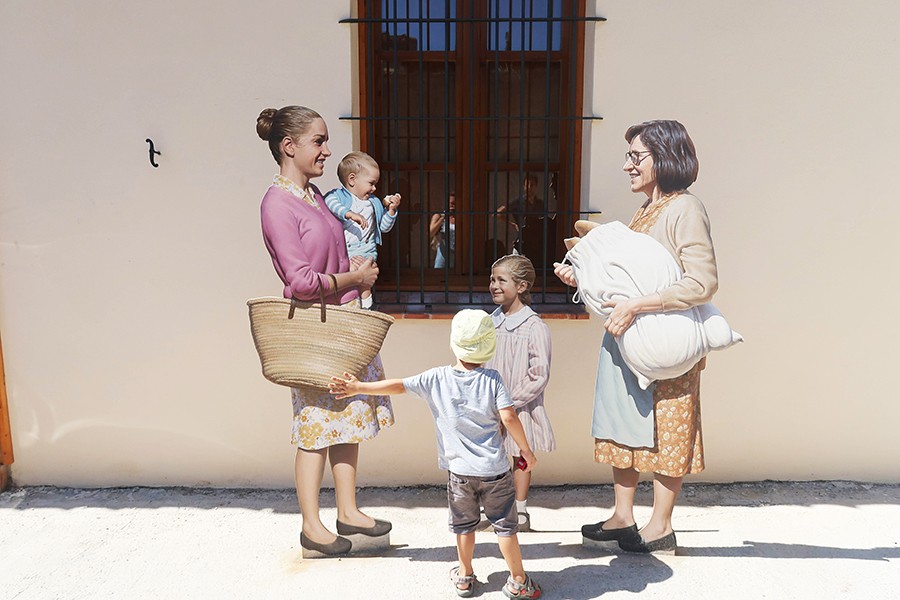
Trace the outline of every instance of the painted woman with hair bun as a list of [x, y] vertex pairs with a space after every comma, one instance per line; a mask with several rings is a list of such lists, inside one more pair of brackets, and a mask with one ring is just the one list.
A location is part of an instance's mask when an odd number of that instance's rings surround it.
[[[283, 297], [307, 301], [318, 300], [321, 285], [329, 303], [359, 307], [359, 286], [372, 286], [377, 278], [379, 268], [369, 259], [351, 273], [342, 224], [327, 208], [321, 192], [310, 180], [323, 174], [326, 159], [330, 156], [327, 125], [318, 113], [306, 107], [287, 106], [280, 109], [269, 108], [262, 111], [257, 120], [257, 134], [266, 141], [279, 169], [261, 202], [262, 233], [276, 271], [283, 284]], [[356, 502], [356, 475], [360, 442], [372, 438], [394, 422], [390, 398], [382, 395], [359, 395], [337, 401], [330, 393], [306, 388], [292, 388], [293, 419], [292, 442], [298, 446], [295, 461], [295, 481], [303, 521], [300, 542], [305, 550], [325, 555], [340, 555], [350, 551], [353, 543], [343, 535], [360, 534], [376, 537], [388, 534], [391, 523], [371, 518], [360, 511]], [[330, 460], [337, 502], [337, 536], [322, 523], [319, 516], [319, 495], [326, 459]], [[385, 379], [380, 357], [376, 356], [361, 380], [374, 381]]]
[[[669, 251], [681, 268], [684, 276], [673, 285], [653, 294], [606, 304], [613, 311], [603, 325], [606, 331], [602, 341], [595, 392], [592, 432], [595, 439], [594, 460], [613, 467], [615, 510], [607, 520], [582, 526], [583, 537], [600, 545], [617, 546], [629, 552], [674, 552], [677, 544], [671, 516], [685, 475], [699, 473], [704, 467], [699, 398], [700, 373], [705, 367], [705, 357], [683, 376], [657, 381], [645, 390], [641, 389], [636, 378], [624, 362], [613, 337], [621, 336], [641, 313], [679, 311], [710, 302], [718, 286], [716, 261], [707, 213], [701, 201], [687, 190], [697, 177], [698, 163], [694, 145], [681, 122], [657, 119], [629, 127], [624, 137], [629, 144], [623, 169], [630, 179], [631, 191], [647, 197], [630, 222], [630, 229], [649, 235]], [[654, 500], [651, 518], [639, 531], [633, 514], [634, 497], [640, 473], [654, 473]], [[572, 265], [555, 263], [555, 273], [566, 285], [577, 286]]]

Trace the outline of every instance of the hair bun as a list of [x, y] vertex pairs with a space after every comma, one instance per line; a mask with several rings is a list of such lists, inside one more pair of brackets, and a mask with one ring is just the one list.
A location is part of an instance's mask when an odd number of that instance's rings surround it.
[[268, 141], [272, 129], [274, 118], [278, 112], [277, 109], [271, 108], [266, 108], [258, 115], [256, 129], [257, 133], [262, 140]]

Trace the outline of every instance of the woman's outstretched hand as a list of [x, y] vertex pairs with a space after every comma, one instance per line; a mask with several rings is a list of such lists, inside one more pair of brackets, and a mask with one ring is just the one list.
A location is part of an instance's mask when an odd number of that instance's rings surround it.
[[329, 385], [329, 392], [334, 395], [336, 399], [341, 399], [356, 395], [357, 395], [356, 387], [359, 382], [355, 376], [345, 371], [343, 378], [335, 376], [331, 376], [331, 382]]
[[570, 265], [557, 262], [554, 262], [554, 274], [565, 284], [570, 287], [577, 287], [577, 282], [574, 273], [574, 268]]

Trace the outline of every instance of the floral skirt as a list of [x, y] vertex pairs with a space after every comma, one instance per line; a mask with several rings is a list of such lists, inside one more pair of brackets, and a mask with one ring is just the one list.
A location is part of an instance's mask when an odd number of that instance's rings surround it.
[[[291, 442], [305, 450], [316, 450], [339, 444], [358, 443], [375, 437], [381, 429], [391, 426], [395, 422], [389, 396], [371, 395], [358, 395], [338, 400], [328, 392], [306, 388], [292, 388], [293, 420]], [[384, 371], [379, 354], [374, 359], [360, 379], [364, 381], [376, 381], [384, 379]]]
[[650, 449], [633, 449], [608, 440], [595, 439], [594, 460], [618, 468], [633, 468], [640, 472], [650, 472], [672, 477], [678, 477], [701, 472], [705, 467], [703, 450], [699, 394], [700, 374], [706, 363], [705, 357], [686, 374], [673, 379], [656, 381], [654, 392], [655, 447]]

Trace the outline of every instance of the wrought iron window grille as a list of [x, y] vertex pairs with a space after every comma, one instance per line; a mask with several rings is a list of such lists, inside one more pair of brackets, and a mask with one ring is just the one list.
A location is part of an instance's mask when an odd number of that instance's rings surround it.
[[[572, 292], [553, 275], [552, 264], [565, 256], [561, 238], [573, 236], [571, 223], [600, 213], [580, 207], [580, 128], [603, 117], [583, 114], [583, 40], [585, 24], [607, 21], [604, 17], [584, 15], [584, 3], [566, 0], [359, 0], [359, 16], [338, 21], [360, 27], [360, 114], [341, 116], [340, 120], [360, 123], [361, 148], [380, 162], [383, 193], [406, 192], [397, 223], [379, 250], [380, 276], [374, 290], [376, 305], [384, 311], [433, 313], [452, 312], [463, 306], [495, 307], [487, 290], [491, 263], [502, 254], [524, 251], [535, 264], [537, 277], [532, 293], [533, 307], [540, 312], [583, 312], [583, 307], [571, 303]], [[454, 244], [440, 266], [431, 225], [441, 217], [441, 241], [450, 235], [445, 223], [453, 222]], [[539, 202], [532, 207], [529, 186], [538, 188]]]

